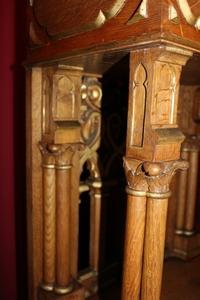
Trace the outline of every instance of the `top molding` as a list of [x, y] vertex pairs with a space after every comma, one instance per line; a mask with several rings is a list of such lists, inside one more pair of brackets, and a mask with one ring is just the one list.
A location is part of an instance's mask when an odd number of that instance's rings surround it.
[[29, 26], [30, 48], [28, 52], [27, 64], [44, 63], [51, 61], [59, 61], [73, 57], [87, 54], [112, 51], [130, 50], [144, 45], [173, 44], [179, 45], [184, 49], [192, 50], [194, 52], [200, 52], [200, 0], [94, 0], [30, 0], [28, 14]]

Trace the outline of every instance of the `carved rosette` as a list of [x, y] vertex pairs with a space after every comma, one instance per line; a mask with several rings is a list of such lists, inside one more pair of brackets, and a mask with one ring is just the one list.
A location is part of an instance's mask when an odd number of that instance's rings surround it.
[[131, 195], [140, 196], [144, 196], [161, 199], [164, 198], [168, 198], [171, 194], [169, 186], [172, 178], [175, 173], [178, 169], [184, 170], [188, 168], [188, 162], [183, 160], [172, 161], [162, 162], [144, 162], [136, 160], [128, 159], [124, 158], [124, 166], [127, 179], [127, 193]]

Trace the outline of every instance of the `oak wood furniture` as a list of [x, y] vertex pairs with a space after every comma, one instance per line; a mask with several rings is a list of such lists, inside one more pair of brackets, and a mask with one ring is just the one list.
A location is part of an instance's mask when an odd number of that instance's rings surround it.
[[[200, 142], [199, 135], [199, 85], [194, 84], [190, 85], [186, 84], [182, 84], [180, 88], [180, 93], [179, 118], [179, 126], [186, 137], [184, 142], [182, 144], [181, 157], [189, 162], [189, 169], [180, 171], [175, 178], [171, 201], [174, 212], [170, 214], [170, 207], [169, 210], [167, 229], [167, 238], [166, 245], [171, 255], [174, 255], [184, 259], [190, 259], [200, 254], [199, 220], [198, 210], [199, 206], [199, 161]], [[169, 226], [171, 222], [173, 225]]]
[[[101, 199], [101, 176], [98, 164], [98, 149], [100, 141], [102, 88], [99, 80], [110, 67], [128, 54], [129, 58], [129, 99], [127, 125], [126, 152], [124, 159], [124, 168], [127, 180], [127, 207], [126, 230], [123, 271], [122, 300], [156, 300], [160, 298], [168, 200], [171, 194], [169, 187], [173, 175], [177, 169], [187, 170], [188, 162], [180, 159], [180, 147], [184, 137], [177, 125], [177, 114], [181, 69], [200, 49], [200, 5], [198, 0], [104, 0], [80, 1], [30, 0], [28, 6], [29, 51], [26, 62], [27, 78], [27, 154], [28, 204], [29, 282], [29, 298], [33, 300], [68, 299], [83, 299], [97, 290], [99, 235]], [[78, 217], [80, 192], [89, 191], [91, 199], [90, 220], [90, 269], [84, 274], [79, 274], [77, 266], [78, 262]], [[86, 182], [80, 183], [80, 174], [85, 163], [91, 175]]]

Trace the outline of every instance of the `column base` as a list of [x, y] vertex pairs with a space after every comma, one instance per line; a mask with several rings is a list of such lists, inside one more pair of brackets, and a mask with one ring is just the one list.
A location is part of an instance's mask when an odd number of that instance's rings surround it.
[[84, 287], [78, 283], [75, 283], [73, 291], [67, 294], [61, 295], [55, 294], [54, 292], [50, 292], [44, 291], [44, 290], [40, 288], [38, 292], [38, 300], [84, 300], [86, 292]]
[[200, 254], [200, 233], [199, 233], [188, 236], [177, 234], [175, 234], [174, 241], [174, 245], [172, 253], [172, 255], [180, 258], [186, 260], [192, 259]]
[[85, 293], [85, 297], [87, 298], [97, 293], [98, 289], [98, 273], [92, 270], [86, 270], [82, 272], [81, 271], [81, 275], [80, 273], [79, 276], [78, 280], [80, 284], [84, 287], [86, 292]]

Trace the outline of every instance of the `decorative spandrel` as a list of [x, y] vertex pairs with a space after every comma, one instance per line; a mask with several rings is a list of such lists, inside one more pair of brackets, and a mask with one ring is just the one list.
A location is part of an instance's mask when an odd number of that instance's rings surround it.
[[101, 118], [101, 111], [100, 113], [101, 105], [102, 91], [99, 83], [96, 78], [85, 78], [82, 85], [81, 90], [81, 96], [82, 100], [81, 105], [81, 115], [80, 119], [81, 127], [81, 137], [83, 141], [84, 145], [85, 144], [92, 149], [95, 150], [98, 148], [100, 141]]

